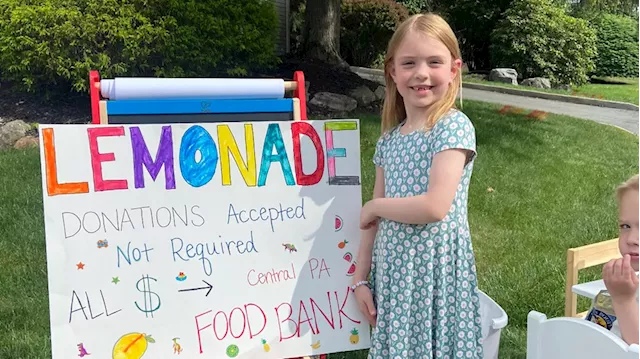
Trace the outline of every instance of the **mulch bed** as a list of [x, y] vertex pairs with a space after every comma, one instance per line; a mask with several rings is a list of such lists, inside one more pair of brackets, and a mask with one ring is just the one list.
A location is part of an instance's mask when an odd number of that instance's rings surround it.
[[[91, 109], [88, 95], [82, 95], [74, 93], [59, 96], [59, 98], [46, 100], [37, 94], [12, 91], [12, 85], [3, 82], [0, 86], [0, 124], [15, 120], [22, 120], [26, 122], [46, 124], [82, 124], [89, 123], [91, 119]], [[346, 94], [351, 90], [363, 85], [368, 86], [373, 92], [380, 85], [376, 82], [364, 79], [347, 69], [342, 69], [328, 66], [322, 63], [291, 58], [285, 58], [279, 66], [273, 69], [250, 75], [252, 77], [270, 77], [292, 79], [295, 71], [300, 70], [304, 72], [306, 81], [310, 82], [310, 100], [315, 93], [324, 91], [342, 94]], [[308, 105], [308, 116], [337, 117], [348, 116], [348, 114], [332, 112], [312, 105]], [[359, 113], [367, 113], [380, 114], [381, 102], [377, 101], [364, 108], [355, 109]]]

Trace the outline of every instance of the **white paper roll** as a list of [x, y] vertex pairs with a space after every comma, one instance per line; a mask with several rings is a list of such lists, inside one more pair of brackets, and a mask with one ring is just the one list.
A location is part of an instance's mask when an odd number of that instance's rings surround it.
[[268, 99], [283, 98], [285, 92], [283, 79], [269, 79], [205, 78], [149, 78], [127, 77], [117, 77], [113, 79], [105, 79], [100, 81], [100, 88], [102, 97], [112, 100], [175, 98], [217, 98]]

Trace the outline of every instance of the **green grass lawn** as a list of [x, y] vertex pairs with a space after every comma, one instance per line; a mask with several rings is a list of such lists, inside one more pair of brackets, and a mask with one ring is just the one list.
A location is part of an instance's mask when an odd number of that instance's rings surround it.
[[631, 103], [637, 105], [639, 104], [639, 78], [604, 78], [599, 80], [606, 83], [591, 83], [575, 87], [570, 91], [566, 91], [558, 89], [538, 89], [525, 86], [515, 85], [497, 82], [491, 82], [479, 79], [473, 75], [466, 75], [463, 79], [464, 82], [476, 83], [532, 91], [537, 91], [584, 97], [607, 100]]
[[[478, 154], [470, 191], [470, 220], [472, 237], [477, 259], [480, 288], [500, 304], [509, 315], [509, 324], [502, 332], [500, 359], [525, 358], [526, 342], [526, 317], [529, 310], [537, 310], [551, 317], [563, 315], [566, 249], [617, 236], [615, 206], [613, 192], [616, 185], [638, 171], [638, 137], [622, 130], [588, 121], [553, 115], [542, 121], [527, 119], [521, 115], [499, 115], [497, 106], [465, 100], [465, 111], [477, 127]], [[50, 345], [45, 248], [39, 158], [37, 150], [0, 152], [0, 265], [2, 269], [0, 303], [0, 358], [25, 359], [50, 358]], [[362, 136], [363, 189], [364, 201], [371, 198], [374, 170], [371, 160], [379, 131], [379, 116], [362, 116]], [[330, 359], [358, 359], [366, 357], [366, 352], [331, 354]], [[595, 279], [598, 274], [597, 269], [580, 276], [582, 280]]]

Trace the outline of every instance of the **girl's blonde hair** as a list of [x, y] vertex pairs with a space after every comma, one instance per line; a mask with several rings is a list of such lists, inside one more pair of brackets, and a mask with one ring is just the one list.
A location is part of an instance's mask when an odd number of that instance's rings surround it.
[[[395, 54], [401, 42], [410, 31], [415, 31], [420, 34], [429, 36], [443, 43], [449, 50], [453, 59], [460, 59], [461, 55], [457, 38], [446, 21], [438, 15], [429, 13], [430, 14], [417, 14], [412, 16], [399, 25], [389, 42], [385, 58], [384, 66], [385, 80], [387, 89], [382, 112], [382, 130], [383, 134], [397, 125], [406, 117], [404, 102], [391, 76]], [[439, 118], [455, 106], [455, 102], [458, 92], [461, 87], [461, 72], [460, 68], [443, 98], [432, 105], [434, 109], [428, 113], [427, 128], [431, 128]]]
[[639, 191], [639, 175], [636, 174], [626, 181], [618, 186], [616, 190], [616, 198], [619, 203], [622, 199], [622, 198], [628, 191], [632, 190]]

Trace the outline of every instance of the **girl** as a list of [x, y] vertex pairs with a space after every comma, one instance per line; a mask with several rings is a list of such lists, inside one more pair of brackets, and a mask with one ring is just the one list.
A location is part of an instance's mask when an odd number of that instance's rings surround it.
[[[363, 235], [358, 255], [358, 266], [352, 287], [361, 310], [374, 326], [369, 359], [406, 358], [482, 358], [481, 323], [474, 256], [467, 217], [468, 189], [476, 152], [475, 130], [469, 119], [453, 107], [461, 82], [461, 55], [454, 33], [441, 17], [431, 14], [419, 14], [411, 17], [399, 26], [389, 42], [385, 63], [385, 76], [387, 88], [382, 117], [382, 135], [377, 143], [373, 161], [377, 167], [373, 198], [362, 207], [360, 223]], [[367, 281], [367, 274], [371, 274], [371, 282]]]

